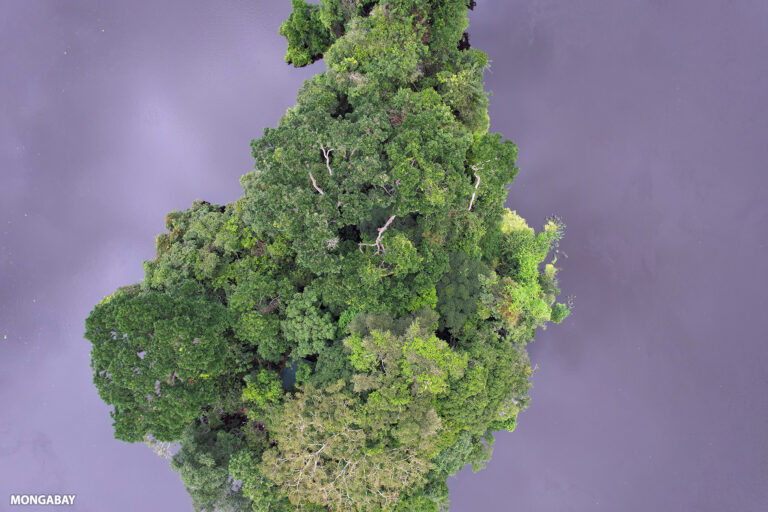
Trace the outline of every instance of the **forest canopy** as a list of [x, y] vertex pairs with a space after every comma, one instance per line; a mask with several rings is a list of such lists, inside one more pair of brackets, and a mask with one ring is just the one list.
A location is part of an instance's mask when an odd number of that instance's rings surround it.
[[569, 301], [559, 302], [555, 250], [565, 228], [559, 218], [548, 218], [538, 233], [505, 204], [508, 186], [516, 175], [517, 146], [489, 131], [488, 99], [482, 82], [488, 56], [469, 45], [467, 12], [476, 3], [465, 0], [325, 0], [318, 4], [292, 0], [293, 12], [278, 30], [289, 42], [285, 60], [298, 68], [322, 59], [327, 69], [303, 84], [294, 107], [250, 145], [256, 168], [241, 178], [244, 196], [223, 206], [197, 201], [187, 210], [171, 212], [156, 242], [156, 258], [146, 262], [144, 282], [121, 288], [97, 304], [86, 322], [86, 337], [92, 344], [92, 368], [97, 392], [112, 409], [115, 437], [132, 443], [146, 439], [181, 443], [170, 465], [180, 473], [198, 511], [437, 511], [447, 508], [447, 478], [469, 463], [478, 470], [489, 458], [494, 431], [514, 430], [519, 412], [527, 407], [532, 372], [526, 349], [539, 327], [561, 322], [570, 313]]

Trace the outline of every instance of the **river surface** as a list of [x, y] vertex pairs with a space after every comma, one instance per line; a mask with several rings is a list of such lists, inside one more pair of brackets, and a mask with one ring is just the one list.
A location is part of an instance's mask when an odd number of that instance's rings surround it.
[[[498, 435], [493, 459], [481, 474], [466, 470], [450, 480], [452, 511], [741, 512], [768, 511], [768, 342], [765, 256], [768, 249], [768, 3], [764, 0], [480, 0], [471, 17], [470, 44], [489, 53], [493, 68], [487, 76], [492, 127], [520, 145], [519, 172], [507, 204], [538, 226], [553, 212], [567, 223], [561, 284], [565, 293], [575, 295], [576, 311], [565, 323], [542, 332], [529, 350], [537, 365], [530, 409], [521, 415], [516, 433]], [[248, 144], [290, 107], [303, 80], [324, 68], [322, 61], [299, 71], [282, 63], [285, 44], [276, 31], [290, 9], [289, 1], [201, 1], [3, 0], [0, 21], [0, 509], [4, 510], [10, 493], [77, 493], [74, 510], [95, 512], [186, 511], [192, 506], [177, 475], [145, 446], [114, 441], [108, 411], [92, 385], [83, 321], [95, 303], [119, 286], [139, 281], [168, 211], [187, 208], [197, 198], [224, 204], [242, 195], [237, 178], [252, 167]]]

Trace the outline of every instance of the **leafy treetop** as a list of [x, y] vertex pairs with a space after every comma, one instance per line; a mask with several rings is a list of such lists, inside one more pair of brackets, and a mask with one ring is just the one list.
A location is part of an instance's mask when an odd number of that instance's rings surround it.
[[133, 442], [149, 437], [162, 442], [182, 442], [172, 464], [189, 490], [197, 510], [436, 511], [446, 506], [446, 479], [468, 463], [479, 469], [488, 459], [494, 431], [515, 429], [518, 413], [528, 405], [531, 369], [525, 347], [541, 326], [562, 321], [570, 311], [569, 303], [558, 303], [556, 258], [547, 260], [563, 235], [564, 223], [552, 217], [537, 234], [524, 219], [504, 206], [506, 187], [515, 177], [516, 145], [488, 131], [487, 99], [482, 80], [489, 59], [469, 45], [467, 11], [475, 3], [462, 0], [326, 0], [318, 4], [292, 0], [293, 12], [279, 30], [288, 41], [287, 62], [302, 67], [323, 58], [327, 69], [306, 82], [281, 121], [250, 144], [256, 169], [241, 178], [245, 196], [223, 207], [198, 200], [188, 210], [169, 214], [153, 260], [146, 262], [144, 282], [119, 289], [97, 305], [86, 322], [86, 337], [91, 341], [94, 382], [102, 399], [112, 407], [116, 438]]

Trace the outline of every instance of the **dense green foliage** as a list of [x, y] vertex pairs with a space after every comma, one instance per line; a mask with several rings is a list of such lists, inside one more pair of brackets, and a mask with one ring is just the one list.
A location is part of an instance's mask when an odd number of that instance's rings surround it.
[[555, 262], [546, 260], [564, 233], [561, 221], [551, 218], [538, 234], [519, 215], [505, 208], [506, 186], [515, 177], [516, 146], [488, 130], [487, 100], [482, 80], [488, 57], [466, 44], [467, 0], [326, 0], [319, 5], [293, 0], [293, 13], [279, 30], [288, 40], [287, 61], [301, 67], [322, 57], [328, 69], [303, 84], [296, 106], [251, 146], [257, 169], [243, 177], [244, 197], [223, 207], [196, 201], [189, 210], [168, 214], [167, 231], [157, 237], [157, 258], [145, 263], [145, 281], [119, 290], [96, 306], [86, 323], [86, 337], [93, 343], [92, 366], [99, 395], [112, 406], [116, 438], [182, 442], [172, 462], [192, 496], [197, 510], [437, 511], [447, 500], [446, 478], [470, 462], [477, 469], [488, 460], [494, 431], [514, 429], [518, 413], [527, 406], [531, 369], [525, 348], [538, 327], [565, 319], [570, 306], [559, 303]]

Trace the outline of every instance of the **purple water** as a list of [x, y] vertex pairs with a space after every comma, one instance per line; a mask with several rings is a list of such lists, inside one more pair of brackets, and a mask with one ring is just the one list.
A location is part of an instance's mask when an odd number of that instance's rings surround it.
[[[542, 332], [530, 349], [537, 365], [531, 408], [522, 415], [516, 433], [499, 435], [489, 468], [473, 476], [468, 469], [449, 481], [453, 511], [768, 511], [768, 330], [766, 308], [768, 225], [768, 4], [763, 0], [643, 0], [480, 0], [471, 18], [471, 44], [490, 53], [491, 127], [518, 142], [520, 171], [508, 204], [536, 225], [555, 212], [567, 222], [561, 286], [576, 297], [576, 313], [563, 324]], [[0, 15], [0, 457], [0, 510], [6, 510], [10, 493], [77, 493], [75, 511], [191, 511], [191, 503], [176, 473], [144, 446], [113, 441], [109, 412], [92, 387], [83, 321], [95, 303], [119, 286], [139, 281], [168, 211], [188, 207], [195, 198], [224, 203], [240, 196], [239, 176], [252, 167], [248, 144], [290, 107], [303, 80], [325, 68], [322, 62], [298, 71], [282, 63], [285, 44], [276, 30], [291, 8], [288, 1], [204, 1], [133, 2], [20, 0], [5, 2]]]

